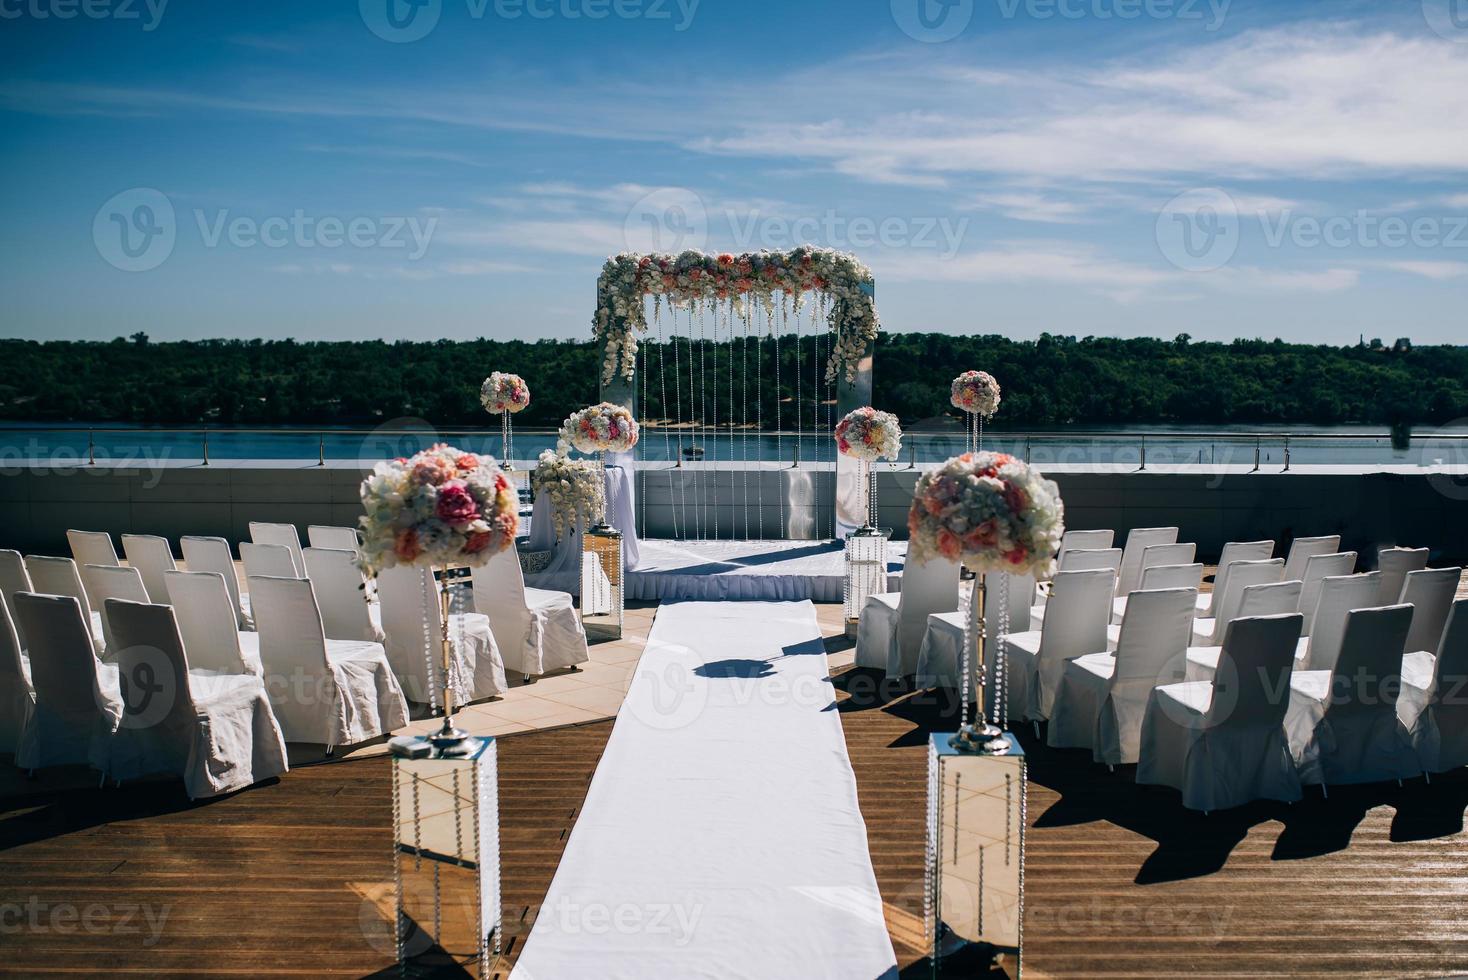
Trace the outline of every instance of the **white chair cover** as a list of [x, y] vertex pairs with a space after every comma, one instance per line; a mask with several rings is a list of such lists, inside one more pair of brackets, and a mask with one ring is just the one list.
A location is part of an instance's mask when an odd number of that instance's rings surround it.
[[1284, 582], [1250, 586], [1244, 589], [1237, 616], [1223, 626], [1221, 645], [1190, 646], [1187, 653], [1185, 682], [1213, 683], [1221, 660], [1223, 647], [1228, 646], [1228, 633], [1234, 624], [1242, 620], [1297, 613], [1303, 584], [1297, 581]]
[[1344, 576], [1332, 576], [1323, 580], [1309, 639], [1303, 657], [1297, 650], [1297, 670], [1332, 670], [1339, 656], [1349, 613], [1354, 609], [1371, 608], [1379, 592], [1380, 571]]
[[111, 598], [148, 603], [149, 598], [140, 573], [137, 568], [118, 565], [86, 565], [81, 570], [84, 584], [89, 598], [100, 615], [104, 646], [111, 660], [115, 641], [108, 617], [106, 601]]
[[[395, 567], [378, 573], [378, 589], [388, 660], [410, 700], [423, 704], [442, 705], [442, 636], [443, 624], [439, 586], [429, 568]], [[455, 660], [450, 683], [458, 703], [501, 695], [508, 689], [503, 660], [488, 616], [478, 612], [450, 613], [449, 633]]]
[[623, 454], [625, 462], [609, 460], [605, 468], [607, 512], [607, 521], [623, 533], [624, 570], [635, 571], [640, 565], [640, 548], [635, 513], [635, 495], [630, 473], [631, 454]]
[[473, 598], [475, 611], [488, 615], [506, 670], [526, 676], [536, 676], [584, 663], [590, 659], [584, 627], [569, 593], [525, 587], [518, 557], [511, 548], [493, 556], [486, 565], [472, 569]]
[[[287, 547], [282, 545], [241, 542], [239, 548], [247, 579], [256, 577], [305, 578], [304, 570], [299, 570]], [[251, 610], [253, 616], [253, 600]]]
[[1227, 569], [1226, 591], [1215, 607], [1215, 618], [1197, 618], [1193, 629], [1194, 643], [1189, 645], [1212, 646], [1220, 645], [1228, 622], [1238, 617], [1245, 590], [1253, 585], [1278, 583], [1286, 563], [1283, 559], [1270, 559], [1261, 561], [1234, 562]]
[[17, 617], [12, 597], [15, 593], [34, 591], [24, 560], [18, 551], [10, 550], [0, 550], [0, 597], [7, 608], [20, 640], [22, 650], [27, 649], [26, 637]]
[[337, 746], [365, 741], [407, 724], [407, 703], [389, 665], [382, 645], [363, 641], [326, 641], [311, 582], [301, 578], [249, 577], [248, 582], [258, 629], [267, 692], [286, 740]]
[[[942, 558], [924, 562], [908, 562], [902, 577], [901, 592], [871, 596], [861, 612], [854, 660], [858, 666], [878, 669], [893, 677], [911, 676], [917, 672], [923, 636], [930, 614], [955, 612], [958, 608], [960, 566], [956, 563]], [[997, 609], [990, 609], [987, 614], [991, 621], [997, 621]], [[997, 595], [991, 592], [989, 597], [992, 601]]]
[[100, 532], [76, 530], [68, 530], [66, 533], [74, 560], [81, 566], [92, 565], [116, 566], [120, 563], [110, 535], [106, 532]]
[[1132, 529], [1128, 534], [1118, 575], [1118, 580], [1115, 593], [1117, 597], [1125, 596], [1137, 589], [1140, 583], [1142, 561], [1145, 550], [1153, 545], [1177, 543], [1178, 527]]
[[307, 576], [299, 535], [296, 526], [292, 524], [250, 522], [248, 526], [252, 543], [262, 545], [274, 545], [284, 547], [288, 550], [294, 570], [294, 577], [303, 578]]
[[141, 573], [145, 587], [153, 602], [165, 604], [169, 601], [166, 589], [165, 573], [177, 568], [169, 541], [161, 536], [124, 534], [122, 538], [123, 547], [129, 564]]
[[[1181, 565], [1187, 565], [1193, 562], [1196, 555], [1196, 545], [1192, 543], [1175, 543], [1150, 546], [1144, 549], [1136, 590], [1144, 590], [1148, 571], [1154, 567]], [[1128, 596], [1120, 596], [1114, 600], [1112, 622], [1119, 624], [1124, 616]]]
[[1428, 548], [1398, 548], [1381, 549], [1378, 555], [1378, 570], [1382, 573], [1379, 584], [1378, 605], [1398, 604], [1401, 600], [1401, 594], [1408, 572], [1425, 569], [1430, 553]]
[[239, 629], [244, 630], [253, 628], [247, 596], [241, 592], [238, 574], [229, 542], [222, 537], [186, 536], [181, 538], [181, 546], [185, 563], [190, 572], [213, 572], [219, 574], [224, 582]]
[[1105, 647], [1066, 662], [1055, 694], [1046, 741], [1052, 747], [1091, 748], [1096, 761], [1112, 765], [1138, 762], [1142, 721], [1153, 687], [1183, 681], [1185, 657], [1195, 609], [1196, 594], [1190, 589], [1133, 592], [1114, 655], [1105, 651]]
[[1149, 567], [1144, 571], [1141, 583], [1141, 591], [1152, 591], [1181, 588], [1190, 588], [1196, 591], [1201, 588], [1204, 565], [1200, 563], [1161, 565]]
[[173, 600], [177, 623], [192, 669], [228, 674], [249, 673], [260, 677], [264, 673], [258, 654], [258, 634], [240, 632], [227, 588], [227, 582], [220, 573], [209, 571], [174, 571], [167, 573], [168, 587]]
[[190, 669], [185, 646], [171, 606], [108, 599], [106, 611], [118, 638], [117, 662], [126, 711], [115, 739], [111, 775], [119, 781], [159, 772], [181, 775], [190, 800], [236, 791], [288, 770], [285, 743], [259, 676]]
[[1304, 575], [1309, 558], [1313, 556], [1339, 552], [1341, 535], [1326, 535], [1324, 536], [1297, 538], [1293, 540], [1287, 556], [1284, 578], [1288, 580], [1303, 580]]
[[1413, 606], [1413, 616], [1406, 643], [1406, 651], [1435, 651], [1441, 638], [1462, 574], [1462, 567], [1424, 569], [1407, 573], [1399, 602]]
[[1304, 618], [1302, 636], [1310, 635], [1324, 580], [1329, 577], [1347, 576], [1354, 573], [1357, 557], [1356, 551], [1311, 555], [1306, 564], [1299, 610]]
[[1288, 691], [1302, 619], [1298, 612], [1234, 619], [1224, 641], [1217, 684], [1206, 681], [1159, 686], [1151, 694], [1142, 724], [1137, 783], [1170, 786], [1180, 791], [1185, 808], [1208, 811], [1231, 808], [1260, 798], [1287, 801], [1301, 799], [1301, 784], [1290, 752], [1284, 725]]
[[1048, 612], [1040, 629], [1011, 633], [1003, 638], [1003, 649], [1006, 657], [1009, 713], [1012, 717], [1039, 721], [1050, 717], [1056, 688], [1067, 661], [1084, 654], [1107, 648], [1107, 630], [1114, 575], [1109, 568], [1080, 571], [1057, 572], [1052, 583]]
[[[308, 541], [311, 547], [320, 549], [341, 550], [356, 552], [360, 550], [360, 537], [357, 528], [313, 525], [307, 527]], [[307, 572], [309, 575], [309, 563], [307, 563]]]
[[1227, 585], [1228, 568], [1233, 562], [1244, 561], [1263, 561], [1272, 558], [1275, 543], [1272, 539], [1246, 542], [1226, 542], [1218, 561], [1212, 592], [1198, 596], [1198, 616], [1208, 618], [1214, 618], [1216, 605]]
[[0, 602], [0, 752], [14, 752], [18, 746], [19, 736], [34, 706], [34, 695], [30, 677], [30, 670], [6, 603]]
[[[366, 641], [386, 643], [385, 631], [374, 620], [368, 598], [365, 575], [358, 563], [358, 551], [310, 547], [303, 550], [303, 559], [320, 607], [326, 635], [329, 639]], [[389, 662], [394, 658], [388, 650]]]
[[[1057, 572], [1107, 569], [1112, 572], [1113, 592], [1123, 556], [1122, 549], [1109, 548], [1105, 549], [1074, 549], [1066, 553], [1058, 565]], [[1032, 616], [1031, 629], [1041, 628], [1050, 593], [1046, 592], [1038, 596], [1038, 600], [1032, 608]]]
[[1404, 659], [1402, 688], [1397, 705], [1398, 717], [1409, 730], [1423, 770], [1430, 773], [1445, 772], [1468, 765], [1468, 599], [1454, 601], [1435, 656], [1419, 652], [1408, 652]]
[[1401, 678], [1404, 646], [1412, 615], [1411, 606], [1400, 605], [1354, 610], [1349, 614], [1339, 657], [1333, 670], [1296, 671], [1292, 679], [1286, 724], [1291, 750], [1303, 782], [1310, 784], [1360, 783], [1413, 777], [1422, 771], [1408, 730], [1397, 715], [1396, 704]]
[[[1057, 556], [1058, 561], [1063, 560], [1067, 553], [1073, 550], [1112, 550], [1114, 539], [1114, 531], [1110, 529], [1095, 529], [1093, 530], [1067, 530], [1063, 532], [1061, 543]], [[1058, 566], [1056, 570], [1068, 570]]]
[[[918, 658], [915, 683], [918, 688], [944, 688], [959, 690], [965, 622], [977, 613], [969, 607], [966, 596], [961, 594], [958, 610], [929, 614]], [[1035, 579], [1031, 576], [1006, 576], [1004, 588], [1009, 607], [1009, 627], [1007, 633], [1001, 634], [997, 618], [990, 613], [986, 662], [992, 664], [1003, 650], [1002, 637], [1011, 633], [1024, 633], [1030, 629], [1030, 609], [1035, 590]], [[998, 602], [998, 573], [987, 576], [991, 590], [988, 600], [991, 605]], [[968, 697], [973, 698], [975, 694], [971, 683]], [[990, 691], [991, 702], [998, 693]]]
[[[37, 594], [69, 596], [77, 600], [95, 652], [99, 657], [105, 648], [101, 615], [92, 606], [86, 592], [77, 567], [73, 559], [47, 556], [25, 556], [26, 570]], [[27, 639], [27, 648], [34, 655], [34, 647]], [[17, 617], [18, 621], [24, 622], [23, 618]]]
[[123, 713], [116, 665], [102, 663], [95, 657], [83, 608], [74, 596], [16, 593], [15, 608], [31, 644], [31, 677], [36, 700], [21, 731], [14, 761], [22, 770], [69, 764], [87, 764], [107, 774], [110, 764], [112, 739]]

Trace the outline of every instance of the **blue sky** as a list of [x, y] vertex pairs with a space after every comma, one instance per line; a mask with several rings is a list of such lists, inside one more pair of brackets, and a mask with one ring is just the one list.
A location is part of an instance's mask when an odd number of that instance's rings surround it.
[[36, 338], [187, 337], [587, 337], [600, 262], [613, 251], [689, 246], [732, 251], [814, 242], [855, 251], [873, 268], [885, 328], [963, 333], [1270, 337], [1341, 344], [1371, 336], [1463, 343], [1468, 270], [1468, 0], [1380, 3], [1231, 0], [822, 0], [414, 0], [218, 3], [177, 0], [0, 0], [0, 220], [1, 334]]

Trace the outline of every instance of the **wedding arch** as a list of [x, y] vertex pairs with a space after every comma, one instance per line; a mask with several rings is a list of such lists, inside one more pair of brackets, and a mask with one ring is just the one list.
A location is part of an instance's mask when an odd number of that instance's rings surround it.
[[598, 279], [594, 335], [600, 346], [603, 398], [631, 407], [645, 426], [639, 452], [639, 524], [675, 538], [836, 538], [860, 523], [856, 472], [848, 459], [836, 455], [830, 433], [839, 414], [871, 401], [871, 350], [879, 329], [872, 272], [852, 254], [806, 245], [791, 250], [712, 254], [689, 250], [679, 254], [623, 253], [608, 259]]

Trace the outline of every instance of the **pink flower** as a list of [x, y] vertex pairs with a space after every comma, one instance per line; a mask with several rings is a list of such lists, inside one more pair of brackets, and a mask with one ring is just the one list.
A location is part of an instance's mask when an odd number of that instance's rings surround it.
[[437, 516], [446, 523], [453, 525], [465, 525], [479, 517], [479, 508], [466, 484], [460, 480], [453, 480], [440, 488], [437, 504]]
[[435, 455], [422, 457], [414, 466], [412, 473], [413, 481], [421, 485], [440, 485], [456, 476], [456, 467], [452, 462]]
[[409, 528], [398, 532], [394, 542], [394, 552], [401, 561], [410, 563], [416, 560], [422, 553], [422, 549], [416, 530]]
[[937, 543], [940, 553], [947, 559], [956, 560], [960, 554], [961, 546], [960, 538], [947, 528], [940, 528], [937, 534]]
[[469, 554], [477, 554], [489, 547], [494, 538], [494, 534], [488, 531], [472, 532], [467, 539], [464, 550]]

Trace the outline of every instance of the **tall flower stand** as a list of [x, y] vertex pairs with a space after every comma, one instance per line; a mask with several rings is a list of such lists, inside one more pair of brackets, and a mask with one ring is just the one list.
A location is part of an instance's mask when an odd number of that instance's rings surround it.
[[865, 488], [867, 517], [864, 525], [848, 536], [844, 552], [843, 602], [846, 638], [855, 640], [857, 636], [860, 616], [870, 595], [887, 592], [887, 547], [891, 533], [878, 527], [877, 487], [874, 468], [869, 460], [860, 460], [860, 482]]
[[497, 787], [497, 748], [494, 738], [466, 738], [452, 751], [434, 747], [428, 740], [407, 738], [393, 741], [394, 874], [396, 891], [396, 944], [399, 964], [405, 977], [464, 972], [486, 979], [501, 950], [500, 850]]
[[601, 524], [587, 530], [583, 535], [580, 602], [582, 620], [588, 639], [620, 639], [623, 633], [624, 605], [624, 562], [622, 533], [611, 525]]

